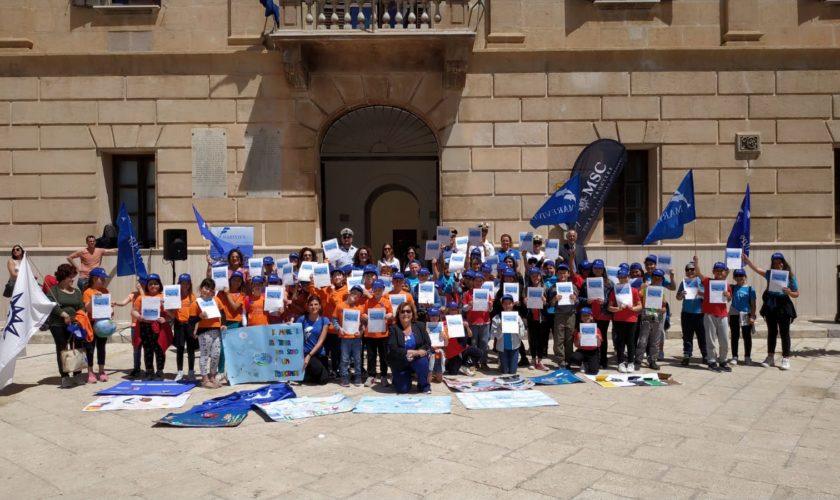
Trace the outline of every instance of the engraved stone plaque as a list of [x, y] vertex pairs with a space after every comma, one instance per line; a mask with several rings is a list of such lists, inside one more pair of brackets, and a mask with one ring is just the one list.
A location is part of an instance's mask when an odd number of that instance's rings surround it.
[[261, 128], [246, 131], [244, 139], [244, 153], [246, 158], [243, 175], [239, 191], [245, 191], [249, 197], [279, 197], [281, 193], [281, 132], [279, 128]]
[[227, 196], [227, 145], [226, 128], [193, 128], [192, 133], [192, 193], [194, 198], [223, 198]]

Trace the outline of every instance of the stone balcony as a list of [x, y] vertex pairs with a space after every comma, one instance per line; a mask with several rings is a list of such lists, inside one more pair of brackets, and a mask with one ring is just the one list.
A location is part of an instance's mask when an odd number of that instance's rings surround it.
[[281, 18], [280, 26], [264, 37], [267, 48], [282, 52], [285, 75], [290, 84], [299, 91], [308, 89], [308, 71], [332, 66], [372, 64], [380, 68], [405, 66], [406, 62], [414, 62], [417, 68], [439, 68], [444, 74], [444, 85], [450, 89], [463, 89], [469, 59], [474, 45], [478, 27], [484, 22], [485, 8], [483, 0], [412, 0], [398, 1], [300, 0], [280, 0]]

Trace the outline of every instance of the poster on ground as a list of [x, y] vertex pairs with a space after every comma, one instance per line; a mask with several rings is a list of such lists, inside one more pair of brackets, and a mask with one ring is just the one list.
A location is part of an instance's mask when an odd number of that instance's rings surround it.
[[547, 406], [558, 406], [558, 403], [550, 397], [540, 391], [533, 390], [529, 391], [512, 391], [473, 393], [459, 393], [455, 395], [467, 410], [493, 409], [520, 408]]
[[299, 381], [304, 378], [303, 331], [299, 323], [247, 327], [227, 330], [223, 334], [226, 372], [231, 385], [262, 382]]

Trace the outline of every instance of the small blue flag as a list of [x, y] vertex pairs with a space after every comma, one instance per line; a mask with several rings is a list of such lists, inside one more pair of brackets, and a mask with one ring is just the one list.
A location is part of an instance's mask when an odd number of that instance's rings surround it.
[[219, 255], [227, 256], [231, 250], [237, 248], [223, 241], [213, 234], [205, 221], [199, 213], [194, 205], [193, 206], [194, 213], [199, 230], [203, 238], [211, 243], [216, 254]]
[[117, 221], [118, 233], [118, 245], [117, 276], [121, 276], [136, 275], [139, 279], [144, 281], [147, 277], [147, 273], [137, 239], [134, 232], [132, 222], [124, 203], [121, 203]]
[[652, 229], [643, 242], [645, 246], [660, 240], [677, 239], [683, 235], [684, 225], [696, 219], [694, 198], [693, 171], [689, 170]]
[[260, 0], [260, 3], [264, 6], [265, 10], [265, 17], [273, 16], [275, 25], [275, 27], [280, 27], [280, 14], [278, 6], [275, 4], [274, 0]]
[[745, 195], [729, 236], [727, 242], [727, 248], [742, 248], [744, 255], [749, 255], [750, 247], [750, 188], [747, 184]]
[[580, 190], [580, 176], [574, 175], [547, 200], [538, 210], [529, 223], [536, 229], [540, 226], [558, 224], [573, 225], [577, 220], [579, 208]]

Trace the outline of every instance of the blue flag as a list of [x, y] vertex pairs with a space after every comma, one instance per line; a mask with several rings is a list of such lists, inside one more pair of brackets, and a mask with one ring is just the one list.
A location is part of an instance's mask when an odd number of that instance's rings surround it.
[[742, 248], [744, 255], [749, 255], [750, 245], [750, 188], [747, 184], [745, 195], [733, 226], [727, 241], [727, 248]]
[[213, 247], [214, 253], [218, 255], [227, 256], [231, 250], [237, 248], [221, 240], [212, 233], [205, 221], [199, 213], [194, 205], [193, 206], [194, 213], [199, 230], [202, 236], [205, 240], [210, 242]]
[[543, 204], [530, 221], [532, 227], [537, 228], [540, 226], [558, 224], [573, 225], [577, 220], [579, 208], [580, 188], [580, 176], [574, 175]]
[[117, 221], [118, 233], [118, 247], [117, 276], [122, 276], [135, 275], [142, 280], [146, 279], [147, 273], [137, 239], [134, 232], [131, 219], [128, 214], [125, 204], [121, 203], [120, 209]]
[[280, 14], [278, 6], [275, 4], [274, 0], [260, 0], [260, 3], [264, 6], [265, 10], [265, 17], [273, 16], [275, 25], [275, 27], [280, 27]]
[[696, 219], [694, 196], [693, 173], [690, 169], [675, 192], [654, 226], [643, 242], [645, 246], [660, 240], [677, 239], [683, 235], [684, 225]]

